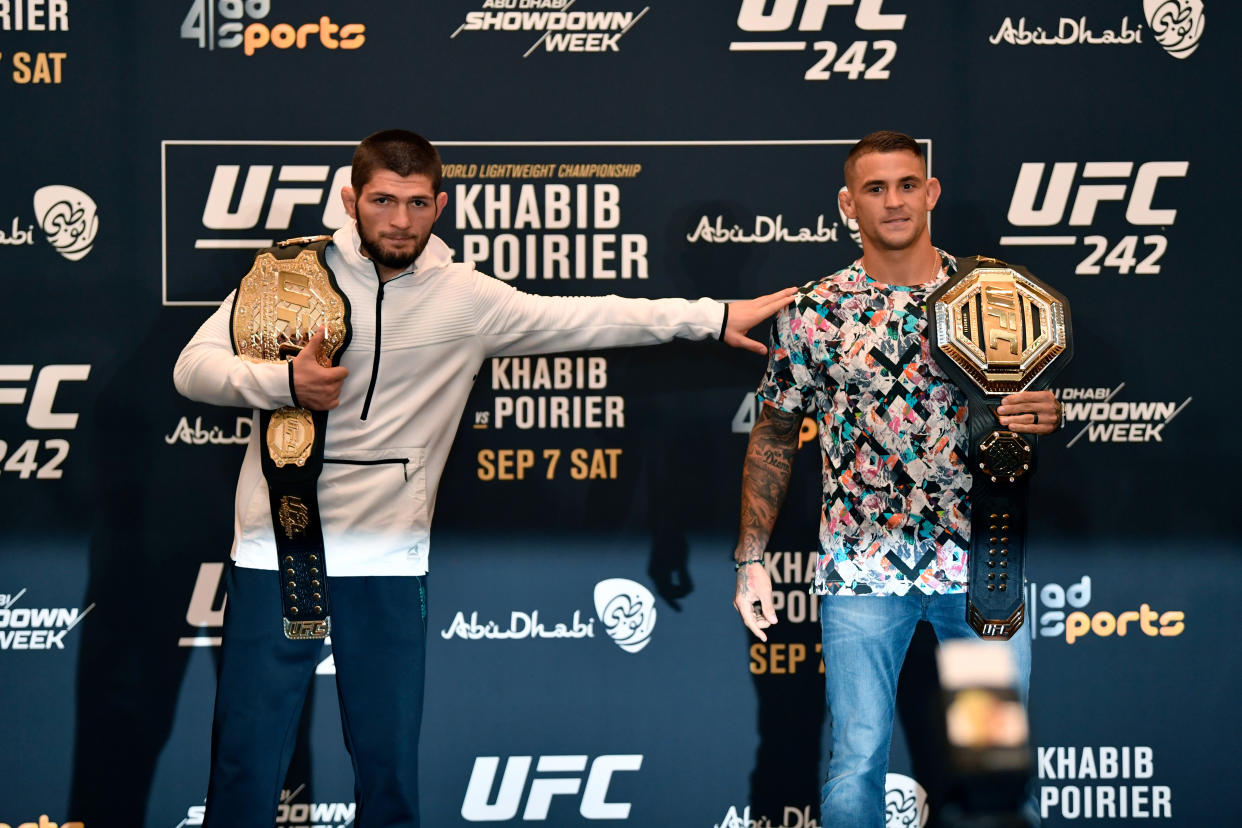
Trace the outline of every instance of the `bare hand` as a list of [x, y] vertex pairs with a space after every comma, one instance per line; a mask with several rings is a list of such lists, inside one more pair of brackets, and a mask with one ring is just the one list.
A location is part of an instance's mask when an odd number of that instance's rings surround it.
[[326, 334], [326, 326], [315, 333], [304, 347], [293, 359], [293, 380], [298, 403], [303, 407], [313, 410], [330, 410], [339, 406], [342, 384], [349, 371], [343, 367], [324, 367], [319, 361]]
[[733, 302], [728, 304], [728, 316], [723, 341], [730, 346], [744, 349], [763, 355], [767, 353], [766, 347], [760, 342], [749, 338], [746, 334], [759, 323], [771, 317], [778, 311], [792, 302], [797, 288], [787, 288], [780, 291], [753, 299]]
[[749, 564], [738, 569], [734, 606], [740, 614], [745, 625], [762, 641], [767, 641], [767, 637], [763, 630], [777, 623], [777, 619], [773, 604], [771, 580], [766, 568], [761, 564]]
[[1033, 434], [1049, 434], [1059, 429], [1061, 421], [1061, 407], [1050, 390], [1013, 393], [1003, 398], [1000, 405], [996, 410], [1001, 424], [1012, 431]]

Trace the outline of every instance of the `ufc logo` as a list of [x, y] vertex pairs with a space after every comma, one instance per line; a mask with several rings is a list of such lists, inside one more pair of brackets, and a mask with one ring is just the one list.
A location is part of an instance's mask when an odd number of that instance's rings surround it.
[[[91, 365], [87, 364], [45, 365], [39, 372], [29, 399], [26, 422], [30, 428], [45, 430], [55, 429], [72, 430], [76, 428], [79, 414], [54, 412], [53, 407], [60, 384], [67, 381], [84, 381], [89, 377]], [[33, 375], [34, 365], [0, 365], [0, 383], [28, 383]], [[26, 387], [12, 388], [0, 387], [0, 404], [21, 405], [27, 401], [27, 391]]]
[[[856, 0], [742, 0], [737, 23], [740, 29], [751, 32], [776, 32], [789, 30], [797, 17], [799, 31], [821, 31], [824, 27], [828, 6], [853, 6]], [[855, 24], [859, 29], [871, 31], [904, 29], [906, 14], [883, 14], [881, 8], [884, 0], [859, 0], [855, 15]], [[799, 18], [797, 13], [800, 5], [804, 7]]]
[[989, 351], [998, 351], [998, 341], [1003, 340], [1008, 343], [1008, 349], [1013, 356], [1018, 354], [1018, 329], [1014, 291], [1001, 288], [994, 285], [984, 287], [983, 294], [985, 316], [996, 320], [993, 324], [987, 325], [989, 336], [987, 345]]
[[[631, 803], [607, 802], [607, 794], [613, 773], [640, 770], [642, 754], [625, 755], [601, 755], [592, 762], [583, 787], [582, 778], [589, 758], [585, 755], [559, 755], [539, 756], [535, 774], [556, 773], [561, 775], [545, 777], [536, 775], [531, 781], [522, 818], [526, 821], [546, 821], [553, 796], [577, 796], [581, 792], [579, 814], [588, 819], [628, 819]], [[462, 817], [471, 822], [503, 821], [512, 819], [518, 814], [532, 760], [532, 756], [512, 756], [508, 758], [495, 800], [489, 803], [500, 759], [494, 756], [476, 757], [461, 810]]]
[[1184, 178], [1189, 170], [1187, 161], [1155, 161], [1143, 163], [1134, 173], [1134, 162], [1088, 162], [1082, 165], [1081, 177], [1077, 175], [1078, 162], [1056, 162], [1048, 178], [1042, 202], [1036, 205], [1037, 195], [1044, 183], [1046, 163], [1024, 161], [1019, 172], [1008, 215], [1011, 225], [1027, 227], [1049, 227], [1061, 223], [1073, 195], [1068, 224], [1072, 226], [1089, 226], [1093, 221], [1097, 207], [1104, 201], [1126, 202], [1125, 218], [1132, 226], [1173, 225], [1177, 215], [1177, 209], [1157, 209], [1154, 205], [1155, 194], [1159, 181], [1164, 178]]
[[[263, 217], [264, 206], [269, 202], [268, 195], [274, 169], [274, 165], [250, 165], [243, 179], [240, 165], [216, 165], [202, 217], [203, 226], [215, 230], [243, 230], [257, 227]], [[329, 165], [281, 165], [276, 175], [277, 182], [292, 184], [318, 184], [318, 186], [280, 186], [273, 188], [263, 227], [270, 230], [290, 228], [294, 208], [301, 205], [316, 206], [324, 202], [325, 186], [331, 169]], [[334, 196], [341, 188], [350, 184], [350, 166], [342, 166], [336, 170], [326, 190], [328, 195], [322, 214], [324, 228], [337, 229], [349, 221], [340, 199]], [[240, 177], [242, 181], [240, 197], [236, 194]]]
[[[295, 333], [312, 330], [312, 321], [305, 318], [312, 309], [313, 299], [308, 277], [301, 273], [281, 270], [277, 272], [276, 290], [279, 301], [276, 308], [276, 317], [287, 324], [287, 330]], [[288, 349], [300, 352], [300, 345], [294, 345]], [[281, 345], [282, 352], [289, 346]]]

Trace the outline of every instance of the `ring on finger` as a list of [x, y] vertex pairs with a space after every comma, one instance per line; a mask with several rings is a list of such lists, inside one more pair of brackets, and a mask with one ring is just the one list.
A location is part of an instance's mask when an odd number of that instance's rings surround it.
[[1033, 412], [1032, 414], [1033, 418], [1033, 424], [1039, 424], [1039, 416], [1037, 412]]

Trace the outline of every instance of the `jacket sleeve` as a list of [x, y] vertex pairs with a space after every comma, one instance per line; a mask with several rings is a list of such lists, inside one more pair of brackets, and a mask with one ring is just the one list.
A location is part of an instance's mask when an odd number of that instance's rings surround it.
[[206, 320], [180, 354], [174, 369], [174, 384], [179, 393], [195, 401], [224, 406], [248, 407], [269, 410], [292, 404], [288, 366], [283, 363], [256, 363], [246, 361], [234, 354], [230, 331], [234, 294], [230, 294], [218, 309]]
[[681, 299], [634, 299], [612, 295], [600, 297], [552, 297], [525, 293], [484, 274], [474, 273], [473, 295], [478, 323], [477, 332], [485, 341], [489, 355], [523, 355], [615, 347], [649, 345], [667, 342], [676, 337], [691, 339], [715, 338], [721, 336], [725, 310], [724, 304], [708, 298], [692, 301]]

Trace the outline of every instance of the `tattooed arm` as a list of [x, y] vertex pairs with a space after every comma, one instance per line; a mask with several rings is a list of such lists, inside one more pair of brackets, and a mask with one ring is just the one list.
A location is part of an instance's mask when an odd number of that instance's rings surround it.
[[[798, 447], [798, 436], [803, 417], [800, 413], [788, 413], [763, 404], [750, 436], [743, 472], [739, 540], [735, 552], [735, 561], [762, 559], [772, 530], [789, 485], [793, 457]], [[776, 623], [770, 578], [763, 564], [749, 564], [738, 569], [734, 605], [746, 626], [762, 641], [768, 638], [762, 630]]]

